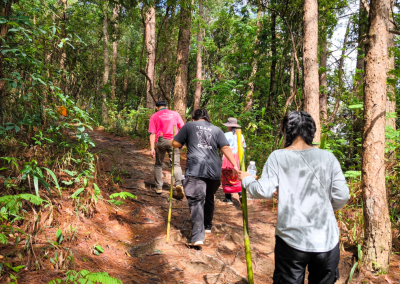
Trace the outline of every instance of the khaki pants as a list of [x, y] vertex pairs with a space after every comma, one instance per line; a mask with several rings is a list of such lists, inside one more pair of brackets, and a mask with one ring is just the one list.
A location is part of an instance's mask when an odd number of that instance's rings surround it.
[[[157, 189], [162, 189], [163, 184], [162, 171], [162, 165], [166, 151], [169, 157], [172, 165], [172, 147], [170, 144], [170, 140], [164, 139], [162, 138], [157, 141], [156, 147], [156, 157], [154, 169], [155, 179], [155, 184]], [[180, 164], [180, 150], [175, 148], [174, 167], [174, 171], [175, 185], [182, 185], [182, 170]]]

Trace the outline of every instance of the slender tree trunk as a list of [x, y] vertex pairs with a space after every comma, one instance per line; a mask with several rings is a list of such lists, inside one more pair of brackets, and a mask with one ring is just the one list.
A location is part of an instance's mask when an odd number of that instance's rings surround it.
[[[4, 58], [2, 52], [0, 52], [0, 106], [0, 122], [4, 122], [2, 119], [6, 117], [5, 112], [6, 108], [5, 103], [5, 99], [4, 99], [6, 91], [6, 87], [5, 80], [2, 80], [6, 77], [5, 76], [3, 68], [3, 62]], [[12, 9], [12, 1], [10, 0], [2, 7], [1, 12], [1, 16], [6, 17], [4, 18], [8, 19], [11, 13]], [[7, 24], [0, 24], [0, 35], [4, 42], [5, 41], [7, 40], [8, 26]], [[2, 43], [0, 46], [3, 45]]]
[[[66, 47], [65, 44], [62, 48], [62, 50], [60, 62], [60, 70], [62, 71], [60, 87], [64, 94], [68, 94], [68, 86], [66, 72], [66, 64], [67, 58], [66, 51]], [[63, 10], [62, 17], [61, 16], [62, 21], [61, 26], [61, 35], [64, 39], [67, 35], [66, 27], [67, 25], [67, 16], [68, 0], [62, 0], [61, 2]]]
[[369, 24], [366, 47], [364, 90], [364, 101], [362, 169], [362, 184], [364, 208], [365, 231], [364, 254], [363, 261], [367, 269], [371, 271], [379, 270], [385, 273], [389, 270], [389, 261], [391, 254], [392, 238], [385, 184], [385, 129], [387, 64], [388, 60], [388, 29], [390, 0], [371, 0], [369, 16]]
[[117, 54], [118, 46], [117, 36], [116, 34], [118, 26], [117, 21], [119, 8], [118, 5], [115, 5], [113, 11], [114, 31], [113, 38], [112, 51], [113, 49], [112, 58], [112, 76], [111, 80], [112, 86], [112, 100], [114, 100], [116, 96], [116, 82], [117, 62], [117, 58], [118, 52]]
[[202, 27], [203, 9], [203, 5], [201, 0], [199, 0], [199, 21], [198, 25], [197, 42], [197, 49], [198, 47], [196, 61], [197, 61], [196, 70], [196, 80], [199, 80], [199, 81], [196, 82], [195, 93], [194, 104], [194, 108], [193, 110], [200, 108], [201, 91], [202, 85], [201, 81], [200, 80], [202, 80]]
[[145, 13], [145, 35], [146, 44], [147, 60], [146, 73], [150, 80], [147, 80], [147, 89], [146, 104], [146, 108], [154, 109], [155, 105], [154, 99], [151, 94], [151, 90], [154, 90], [155, 82], [155, 70], [156, 48], [156, 31], [155, 27], [156, 21], [155, 6], [150, 6], [152, 7], [148, 7]]
[[293, 49], [291, 53], [290, 70], [290, 80], [289, 84], [290, 90], [290, 94], [291, 96], [294, 91], [295, 83], [295, 55]]
[[177, 58], [177, 73], [175, 78], [174, 99], [174, 110], [178, 112], [181, 116], [184, 121], [186, 121], [186, 110], [187, 92], [188, 70], [189, 57], [190, 39], [191, 20], [191, 16], [190, 3], [182, 0], [180, 6], [181, 19], [180, 24], [178, 41]]
[[[257, 57], [257, 51], [255, 47], [254, 53], [254, 57], [252, 67], [252, 71], [249, 80], [249, 86], [250, 90], [247, 92], [246, 97], [247, 105], [246, 103], [245, 111], [251, 111], [252, 109], [253, 104], [254, 100], [253, 96], [254, 92], [254, 83], [253, 81], [255, 76], [257, 72], [257, 67], [258, 61], [256, 55]], [[258, 28], [256, 37], [255, 42], [255, 46], [257, 46], [259, 42], [258, 37], [259, 32], [261, 27], [261, 24], [260, 19], [262, 15], [262, 11], [260, 6], [259, 5], [257, 16], [257, 22], [256, 24]]]
[[273, 108], [272, 104], [275, 97], [275, 93], [276, 77], [277, 52], [276, 47], [276, 18], [277, 16], [275, 11], [272, 11], [271, 18], [271, 25], [270, 29], [271, 35], [271, 48], [272, 58], [271, 67], [270, 80], [269, 101], [269, 108]]
[[[386, 110], [386, 114], [390, 114], [386, 121], [386, 126], [396, 131], [396, 100], [395, 87], [397, 83], [392, 81], [396, 79], [395, 74], [388, 74], [390, 81], [387, 85]], [[388, 35], [388, 49], [389, 53], [388, 64], [388, 72], [395, 70], [395, 58], [394, 54], [395, 50], [394, 34], [389, 32]], [[394, 5], [394, 0], [390, 0], [390, 20], [394, 21], [393, 20], [393, 15], [392, 13]], [[394, 151], [388, 151], [387, 156], [390, 161], [394, 161], [395, 157]], [[394, 30], [396, 29], [395, 25], [389, 20], [389, 29]], [[391, 140], [386, 142], [392, 142]]]
[[317, 128], [314, 139], [314, 142], [319, 143], [321, 131], [320, 126], [319, 103], [319, 87], [318, 64], [318, 4], [317, 0], [304, 0], [304, 10], [303, 23], [304, 27], [303, 50], [304, 81], [303, 93], [304, 101], [304, 110], [310, 114], [313, 118]]
[[354, 91], [357, 95], [360, 100], [363, 98], [363, 89], [362, 87], [364, 78], [365, 44], [365, 40], [363, 37], [366, 35], [368, 23], [368, 16], [366, 11], [362, 3], [363, 0], [359, 0], [359, 8], [358, 31], [358, 50], [356, 66], [356, 74], [355, 78]]
[[103, 43], [104, 65], [103, 82], [102, 99], [102, 110], [103, 122], [108, 125], [108, 113], [106, 104], [107, 102], [107, 94], [105, 90], [105, 86], [107, 85], [109, 77], [110, 66], [109, 65], [109, 61], [108, 40], [109, 42], [108, 27], [107, 5], [105, 2], [104, 6], [103, 15], [104, 16], [103, 21]]
[[327, 48], [327, 41], [325, 38], [322, 43], [322, 51], [320, 63], [320, 67], [323, 69], [320, 76], [320, 94], [319, 99], [320, 113], [320, 117], [324, 123], [327, 119], [327, 104], [328, 98], [327, 87], [327, 83], [326, 72], [328, 55]]

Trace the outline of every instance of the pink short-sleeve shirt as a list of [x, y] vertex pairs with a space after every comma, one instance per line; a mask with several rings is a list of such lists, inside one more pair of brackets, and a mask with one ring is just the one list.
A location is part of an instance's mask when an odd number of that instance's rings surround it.
[[174, 124], [176, 127], [175, 136], [178, 132], [178, 129], [181, 129], [183, 127], [184, 123], [181, 117], [177, 112], [168, 109], [164, 109], [157, 112], [151, 116], [149, 126], [149, 133], [156, 134], [156, 144], [162, 132], [164, 139], [173, 140], [173, 128]]

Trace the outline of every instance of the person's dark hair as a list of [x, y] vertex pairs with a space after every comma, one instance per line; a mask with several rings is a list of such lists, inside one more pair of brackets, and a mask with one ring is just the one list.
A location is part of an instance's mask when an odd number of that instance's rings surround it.
[[209, 117], [208, 112], [204, 109], [199, 109], [195, 110], [192, 114], [192, 119], [194, 120], [198, 120], [203, 119], [208, 122], [211, 123], [211, 121]]
[[232, 127], [232, 129], [231, 130], [234, 135], [236, 135], [236, 131], [237, 127]]
[[167, 106], [167, 103], [165, 101], [161, 100], [156, 102], [156, 107]]
[[283, 130], [286, 136], [285, 147], [289, 147], [299, 135], [305, 142], [307, 144], [311, 146], [315, 135], [316, 130], [316, 126], [314, 121], [310, 114], [304, 111], [294, 111], [286, 115], [283, 121]]

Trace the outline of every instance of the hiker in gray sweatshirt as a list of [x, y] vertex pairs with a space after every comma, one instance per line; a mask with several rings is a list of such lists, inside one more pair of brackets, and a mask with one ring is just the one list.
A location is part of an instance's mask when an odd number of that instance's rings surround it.
[[263, 169], [261, 178], [257, 180], [246, 172], [239, 172], [239, 177], [242, 181], [242, 185], [250, 194], [259, 199], [266, 198], [270, 199], [277, 190], [279, 198], [278, 217], [276, 229], [275, 268], [273, 279], [274, 283], [304, 283], [305, 271], [307, 265], [309, 273], [308, 280], [310, 284], [327, 284], [334, 283], [339, 277], [338, 265], [340, 256], [339, 245], [339, 231], [334, 212], [344, 206], [349, 198], [349, 190], [338, 160], [332, 153], [312, 146], [312, 143], [316, 129], [314, 119], [306, 112], [293, 111], [284, 118], [283, 128], [286, 138], [285, 149], [277, 150], [270, 155]]

